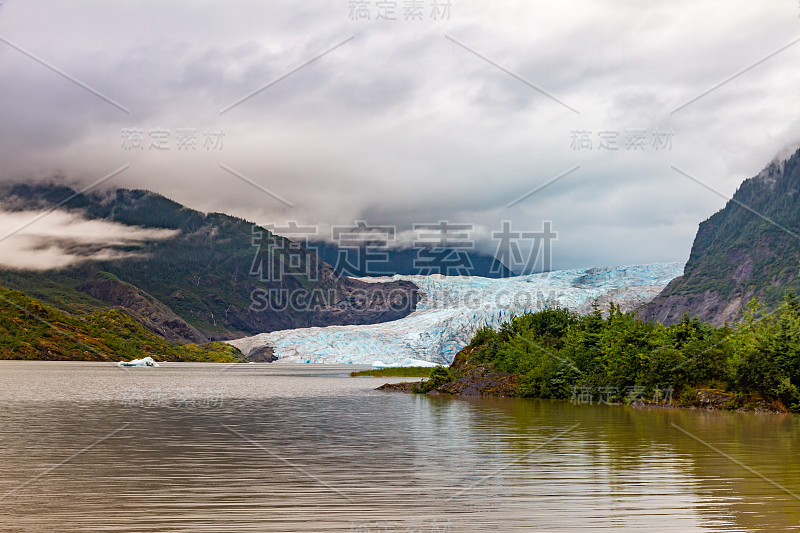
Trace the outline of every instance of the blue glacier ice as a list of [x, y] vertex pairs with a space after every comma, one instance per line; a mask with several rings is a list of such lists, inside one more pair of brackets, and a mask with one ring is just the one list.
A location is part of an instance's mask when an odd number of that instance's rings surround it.
[[378, 364], [385, 366], [405, 366], [427, 363], [449, 364], [457, 352], [467, 344], [476, 330], [483, 325], [495, 327], [514, 316], [548, 307], [561, 306], [580, 313], [587, 313], [596, 299], [604, 309], [611, 300], [626, 310], [631, 310], [651, 300], [673, 279], [682, 274], [683, 263], [661, 263], [657, 264], [566, 270], [501, 279], [434, 275], [426, 276], [400, 276], [359, 279], [376, 283], [392, 280], [408, 280], [419, 286], [421, 298], [414, 312], [399, 320], [379, 324], [304, 328], [271, 332], [228, 342], [246, 353], [269, 344], [280, 362]]

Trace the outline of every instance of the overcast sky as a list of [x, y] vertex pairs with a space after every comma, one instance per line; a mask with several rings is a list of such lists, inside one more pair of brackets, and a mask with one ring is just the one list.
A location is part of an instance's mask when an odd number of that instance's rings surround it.
[[[697, 181], [726, 196], [765, 166], [780, 149], [800, 141], [800, 41], [800, 7], [796, 0], [663, 1], [654, 6], [634, 0], [553, 2], [456, 0], [434, 20], [432, 0], [423, 0], [420, 21], [406, 0], [396, 0], [395, 20], [379, 19], [380, 1], [362, 2], [371, 19], [355, 20], [349, 0], [189, 2], [72, 2], [5, 0], [0, 7], [0, 180], [39, 180], [61, 175], [66, 182], [86, 186], [129, 164], [98, 187], [149, 188], [196, 209], [234, 214], [264, 224], [290, 221], [317, 225], [328, 235], [330, 226], [366, 220], [368, 224], [396, 224], [401, 232], [415, 223], [445, 221], [474, 224], [473, 238], [487, 250], [494, 245], [487, 237], [509, 219], [516, 230], [538, 230], [547, 219], [559, 236], [553, 247], [553, 267], [564, 268], [686, 260], [699, 222], [725, 205], [725, 199]], [[179, 130], [195, 128], [196, 149], [178, 150]], [[164, 150], [149, 146], [160, 136], [150, 130], [167, 130]], [[141, 129], [141, 149], [124, 129]], [[616, 134], [619, 150], [600, 148]], [[643, 150], [625, 146], [643, 135]], [[593, 147], [575, 149], [573, 137]]]

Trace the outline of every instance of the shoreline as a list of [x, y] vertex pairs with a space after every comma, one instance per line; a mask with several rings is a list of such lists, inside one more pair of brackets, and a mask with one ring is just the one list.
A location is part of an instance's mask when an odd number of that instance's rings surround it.
[[[578, 405], [602, 405], [654, 409], [677, 409], [756, 413], [793, 414], [789, 410], [760, 398], [752, 398], [741, 406], [735, 394], [712, 389], [698, 389], [696, 399], [689, 403], [681, 403], [678, 399], [658, 403], [640, 399], [629, 402], [611, 402], [600, 400], [573, 400], [564, 398], [558, 400]], [[533, 399], [543, 399], [532, 397], [524, 397], [517, 394], [516, 384], [518, 376], [514, 374], [491, 373], [469, 374], [425, 392], [414, 391], [413, 386], [421, 382], [386, 383], [374, 390], [386, 392], [400, 392], [408, 394], [422, 394], [434, 396], [449, 396], [465, 398], [471, 397]]]

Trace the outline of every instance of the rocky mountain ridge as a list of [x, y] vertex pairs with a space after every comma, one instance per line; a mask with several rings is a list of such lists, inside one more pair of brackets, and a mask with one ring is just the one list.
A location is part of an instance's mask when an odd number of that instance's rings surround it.
[[637, 311], [640, 317], [668, 324], [678, 322], [686, 312], [714, 325], [741, 321], [747, 302], [754, 298], [763, 303], [766, 314], [777, 307], [788, 290], [800, 291], [800, 149], [788, 155], [781, 154], [754, 177], [744, 181], [724, 208], [700, 224], [683, 275], [674, 280], [651, 302]]
[[245, 220], [220, 213], [201, 213], [150, 191], [121, 189], [115, 191], [82, 193], [66, 186], [18, 184], [5, 186], [0, 193], [0, 211], [63, 210], [89, 220], [99, 220], [140, 228], [168, 229], [176, 232], [173, 238], [148, 241], [134, 250], [124, 249], [125, 258], [86, 262], [66, 268], [41, 272], [0, 268], [0, 283], [71, 313], [89, 312], [118, 307], [164, 338], [188, 342], [229, 339], [270, 331], [300, 327], [376, 323], [399, 318], [413, 311], [418, 298], [414, 284], [402, 280], [378, 285], [365, 283], [345, 276], [301, 246]]

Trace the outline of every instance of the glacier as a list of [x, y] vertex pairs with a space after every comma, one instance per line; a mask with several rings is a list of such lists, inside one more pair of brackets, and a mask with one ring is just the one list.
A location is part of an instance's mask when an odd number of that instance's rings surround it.
[[412, 313], [401, 319], [381, 324], [315, 327], [269, 332], [228, 342], [246, 354], [265, 346], [271, 346], [279, 362], [307, 363], [366, 364], [378, 363], [382, 366], [409, 366], [417, 364], [450, 364], [458, 351], [468, 344], [476, 330], [485, 325], [495, 327], [517, 315], [550, 307], [560, 306], [582, 314], [591, 311], [592, 303], [597, 301], [603, 310], [612, 301], [625, 311], [632, 310], [654, 298], [671, 280], [683, 273], [683, 263], [659, 263], [655, 264], [565, 270], [500, 279], [463, 276], [422, 275], [397, 275], [390, 277], [357, 278], [367, 282], [378, 283], [395, 280], [407, 280], [419, 286], [420, 300]]

